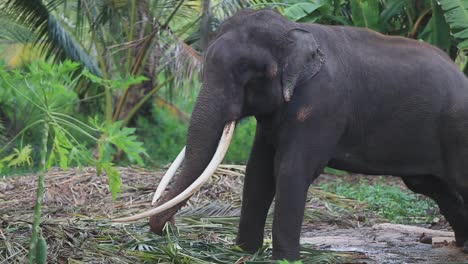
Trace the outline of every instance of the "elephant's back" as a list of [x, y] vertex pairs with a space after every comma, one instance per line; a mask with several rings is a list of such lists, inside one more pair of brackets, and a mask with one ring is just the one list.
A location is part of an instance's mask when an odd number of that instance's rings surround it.
[[456, 66], [447, 54], [438, 48], [424, 42], [398, 36], [389, 36], [364, 28], [345, 26], [329, 26], [313, 24], [308, 24], [309, 29], [316, 35], [317, 41], [322, 49], [329, 55], [327, 59], [330, 64], [336, 64], [336, 66], [346, 68], [345, 72], [369, 73], [374, 73], [380, 70], [392, 71], [396, 74], [401, 73], [425, 73], [433, 71], [439, 72], [450, 71], [448, 72], [459, 71]]
[[389, 37], [368, 30], [346, 27], [324, 27], [322, 33], [331, 45], [324, 48], [332, 78], [335, 82], [335, 86], [344, 91], [349, 100], [348, 123], [347, 128], [340, 142], [334, 157], [335, 164], [345, 164], [368, 173], [382, 173], [386, 171], [390, 174], [399, 175], [440, 171], [441, 165], [440, 136], [439, 132], [441, 115], [448, 109], [453, 99], [457, 97], [468, 99], [468, 87], [465, 77], [442, 51], [430, 45], [399, 37]]
[[[334, 86], [347, 90], [352, 100], [357, 100], [352, 104], [363, 104], [362, 99], [367, 100], [374, 98], [377, 104], [388, 104], [388, 100], [398, 100], [404, 98], [415, 98], [415, 104], [421, 103], [434, 109], [439, 109], [443, 107], [448, 107], [453, 99], [468, 97], [468, 80], [446, 53], [436, 47], [420, 41], [396, 36], [386, 36], [370, 30], [361, 28], [341, 26], [324, 26], [311, 24], [310, 26], [317, 36], [320, 47], [324, 50], [326, 67], [335, 82]], [[425, 101], [418, 103], [418, 99]], [[431, 107], [427, 105], [430, 100]]]

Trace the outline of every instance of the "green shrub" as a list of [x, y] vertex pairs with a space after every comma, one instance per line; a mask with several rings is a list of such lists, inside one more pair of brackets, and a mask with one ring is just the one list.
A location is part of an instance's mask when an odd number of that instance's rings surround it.
[[5, 166], [1, 169], [3, 173], [7, 173], [28, 171], [32, 169], [29, 165], [36, 167], [39, 156], [39, 151], [41, 143], [42, 131], [40, 124], [49, 111], [58, 112], [63, 115], [72, 115], [78, 99], [76, 95], [71, 88], [76, 79], [73, 79], [73, 72], [77, 69], [78, 64], [67, 61], [60, 64], [52, 64], [40, 61], [33, 63], [22, 69], [8, 70], [4, 64], [0, 65], [0, 105], [2, 116], [2, 121], [9, 125], [5, 128], [8, 134], [5, 134], [5, 144], [12, 143], [5, 146], [0, 146], [0, 155], [4, 155], [13, 149], [19, 153], [29, 145], [34, 150], [30, 154], [33, 162], [29, 162], [28, 166], [18, 166], [22, 162], [9, 166]]
[[[110, 189], [114, 198], [118, 190], [120, 179], [117, 171], [111, 167], [118, 150], [121, 150], [130, 162], [137, 163], [144, 166], [141, 156], [146, 154], [141, 142], [136, 141], [133, 128], [122, 127], [122, 121], [111, 123], [100, 121], [99, 117], [78, 119], [76, 112], [78, 97], [73, 89], [75, 85], [83, 76], [78, 64], [70, 61], [54, 64], [43, 61], [37, 61], [21, 69], [7, 70], [4, 66], [0, 68], [0, 104], [2, 115], [10, 122], [9, 129], [8, 142], [0, 146], [0, 172], [9, 173], [21, 168], [48, 169], [52, 166], [59, 166], [65, 171], [69, 166], [86, 165], [94, 165], [106, 171], [110, 179]], [[91, 154], [97, 145], [98, 159]], [[123, 83], [134, 80], [130, 78], [118, 80]]]
[[153, 107], [151, 117], [138, 116], [137, 121], [137, 134], [141, 139], [143, 141], [148, 154], [151, 160], [157, 164], [163, 165], [173, 161], [185, 144], [185, 141], [188, 124], [183, 122], [171, 115], [165, 110], [161, 108]]
[[351, 183], [340, 180], [334, 182], [321, 185], [322, 189], [345, 197], [354, 199], [368, 204], [367, 210], [375, 212], [381, 216], [394, 222], [403, 223], [407, 223], [430, 222], [434, 216], [437, 206], [432, 200], [426, 197], [404, 190], [397, 186], [393, 186], [385, 183], [385, 177], [379, 177], [377, 181], [371, 184], [367, 179], [362, 179], [357, 183]]

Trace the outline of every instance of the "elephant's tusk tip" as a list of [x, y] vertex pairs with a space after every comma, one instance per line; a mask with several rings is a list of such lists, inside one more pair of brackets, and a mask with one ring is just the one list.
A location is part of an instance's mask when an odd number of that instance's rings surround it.
[[154, 194], [151, 205], [154, 206], [161, 196], [161, 195], [165, 190], [171, 180], [182, 163], [185, 157], [185, 151], [186, 147], [184, 146], [174, 161], [166, 172], [162, 179], [161, 180]]
[[151, 203], [152, 206], [154, 206], [159, 199], [160, 198], [160, 194], [158, 193], [156, 193], [153, 198], [152, 202]]

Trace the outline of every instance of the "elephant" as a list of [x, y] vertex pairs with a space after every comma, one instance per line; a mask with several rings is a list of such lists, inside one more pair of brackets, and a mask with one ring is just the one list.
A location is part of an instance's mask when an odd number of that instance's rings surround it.
[[[363, 28], [292, 22], [273, 10], [252, 10], [246, 9], [238, 12], [222, 23], [215, 38], [205, 52], [202, 76], [202, 87], [195, 103], [188, 130], [186, 145], [159, 185], [156, 197], [158, 207], [137, 216], [120, 219], [125, 222], [149, 216], [151, 230], [160, 234], [163, 227], [194, 193], [213, 173], [222, 160], [234, 130], [235, 122], [249, 116], [255, 117], [257, 123], [254, 141], [246, 167], [239, 227], [236, 243], [245, 251], [254, 252], [263, 245], [265, 221], [273, 199], [274, 203], [272, 235], [273, 259], [295, 260], [300, 258], [300, 236], [308, 188], [326, 166], [350, 172], [371, 175], [390, 175], [400, 177], [410, 190], [433, 199], [454, 230], [457, 245], [468, 251], [468, 161], [468, 107], [468, 79], [443, 51], [426, 43], [397, 36], [388, 36]], [[173, 182], [166, 191], [167, 184], [175, 174]], [[179, 174], [174, 172], [182, 165]]]

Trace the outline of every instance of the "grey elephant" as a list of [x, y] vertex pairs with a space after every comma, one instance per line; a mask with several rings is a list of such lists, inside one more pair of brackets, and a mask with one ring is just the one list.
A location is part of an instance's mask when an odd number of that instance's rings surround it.
[[[299, 258], [299, 241], [308, 187], [326, 166], [348, 171], [372, 175], [392, 175], [401, 177], [409, 189], [434, 199], [454, 230], [457, 245], [468, 249], [468, 80], [444, 52], [428, 44], [400, 37], [387, 36], [362, 28], [295, 23], [270, 10], [242, 10], [223, 23], [216, 38], [208, 48], [204, 58], [203, 85], [193, 111], [187, 137], [186, 146], [161, 182], [156, 195], [158, 207], [139, 215], [118, 220], [129, 221], [149, 215], [151, 229], [158, 233], [184, 203], [211, 175], [222, 160], [233, 132], [235, 122], [247, 116], [254, 116], [257, 121], [256, 134], [246, 171], [237, 244], [247, 251], [255, 251], [263, 245], [265, 219], [270, 206], [275, 197], [273, 229], [273, 258], [294, 260]], [[167, 191], [163, 191], [183, 159], [182, 168]]]

